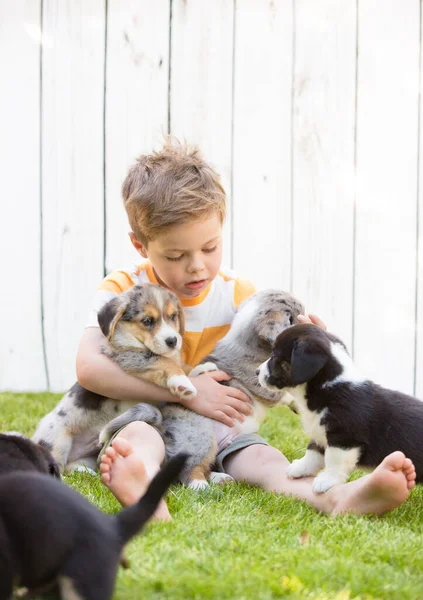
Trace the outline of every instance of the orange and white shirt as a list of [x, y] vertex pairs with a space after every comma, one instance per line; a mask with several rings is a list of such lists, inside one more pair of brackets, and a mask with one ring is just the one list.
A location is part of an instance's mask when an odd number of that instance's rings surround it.
[[[240, 303], [255, 292], [253, 284], [247, 280], [238, 278], [233, 271], [226, 269], [221, 269], [212, 283], [196, 297], [179, 299], [184, 307], [185, 321], [185, 333], [183, 337], [182, 356], [183, 362], [194, 367], [206, 356], [210, 353], [216, 344], [228, 331], [233, 320], [236, 309]], [[97, 313], [106, 302], [135, 285], [149, 282], [159, 284], [150, 261], [146, 261], [133, 269], [124, 269], [113, 272], [104, 279], [97, 290], [94, 300], [93, 308], [86, 327], [98, 326]]]

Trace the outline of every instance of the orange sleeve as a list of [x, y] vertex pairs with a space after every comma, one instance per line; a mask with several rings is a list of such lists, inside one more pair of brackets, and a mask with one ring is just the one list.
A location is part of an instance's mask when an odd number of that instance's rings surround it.
[[119, 271], [115, 271], [106, 276], [101, 283], [98, 288], [98, 290], [113, 292], [119, 294], [129, 289], [135, 285], [133, 280], [127, 272], [121, 270]]
[[248, 280], [239, 278], [235, 280], [234, 293], [234, 304], [236, 308], [247, 298], [256, 292], [256, 287]]

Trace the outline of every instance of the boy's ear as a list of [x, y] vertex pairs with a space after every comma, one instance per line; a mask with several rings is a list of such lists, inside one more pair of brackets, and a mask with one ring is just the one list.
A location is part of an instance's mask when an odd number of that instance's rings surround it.
[[140, 242], [139, 242], [135, 236], [135, 235], [132, 231], [128, 234], [129, 236], [132, 244], [138, 253], [144, 258], [148, 258], [148, 254], [146, 246], [145, 246]]
[[114, 334], [115, 328], [118, 322], [122, 317], [127, 307], [127, 302], [121, 297], [119, 296], [112, 299], [103, 306], [98, 313], [98, 320], [101, 331], [109, 342]]
[[311, 345], [305, 341], [300, 341], [293, 347], [291, 358], [291, 377], [293, 386], [299, 385], [309, 381], [324, 367], [328, 360], [328, 356], [322, 347], [315, 345]]

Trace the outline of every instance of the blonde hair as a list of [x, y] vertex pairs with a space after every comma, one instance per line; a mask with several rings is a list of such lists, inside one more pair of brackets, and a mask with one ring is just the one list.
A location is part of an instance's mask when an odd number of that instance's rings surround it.
[[130, 169], [122, 186], [122, 196], [130, 225], [138, 241], [145, 245], [172, 226], [195, 220], [203, 220], [217, 213], [223, 225], [226, 211], [226, 195], [216, 171], [206, 163], [197, 147], [182, 143], [168, 136], [162, 149], [149, 155], [141, 155]]

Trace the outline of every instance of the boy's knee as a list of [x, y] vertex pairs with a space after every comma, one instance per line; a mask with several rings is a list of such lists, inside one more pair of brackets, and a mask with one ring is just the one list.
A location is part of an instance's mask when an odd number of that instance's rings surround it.
[[285, 456], [277, 449], [273, 447], [262, 444], [255, 444], [247, 448], [250, 450], [250, 459], [253, 459], [255, 463], [261, 467], [267, 467], [271, 465], [278, 464], [285, 466], [289, 463]]
[[158, 433], [156, 429], [147, 423], [140, 421], [134, 421], [125, 426], [119, 433], [117, 437], [123, 438], [131, 442], [143, 439], [153, 438], [157, 438], [162, 441], [160, 434]]

